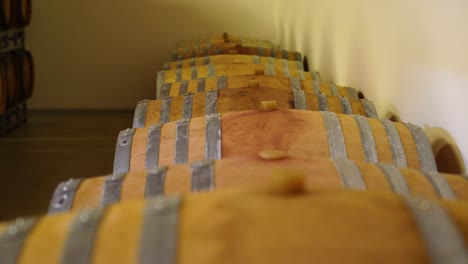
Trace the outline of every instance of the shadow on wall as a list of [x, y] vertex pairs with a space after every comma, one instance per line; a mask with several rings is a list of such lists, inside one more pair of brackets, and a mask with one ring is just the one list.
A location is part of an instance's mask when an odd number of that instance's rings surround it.
[[180, 0], [172, 1], [159, 0], [133, 1], [124, 0], [80, 1], [69, 1], [51, 0], [49, 1], [35, 1], [34, 6], [34, 21], [27, 30], [27, 46], [34, 53], [37, 71], [36, 92], [31, 101], [31, 108], [134, 108], [137, 101], [146, 98], [155, 98], [155, 82], [157, 70], [161, 69], [164, 62], [170, 59], [171, 50], [179, 40], [221, 34], [226, 31], [234, 34], [255, 36], [261, 38], [273, 39], [274, 30], [266, 19], [267, 14], [257, 14], [259, 3], [248, 5], [243, 0], [232, 2], [201, 0], [197, 1]]
[[432, 146], [433, 151], [436, 161], [438, 169], [441, 172], [457, 174], [466, 174], [466, 169], [463, 158], [458, 146], [453, 138], [448, 131], [442, 128], [438, 127], [432, 127], [426, 126], [424, 129], [426, 133], [430, 139]]

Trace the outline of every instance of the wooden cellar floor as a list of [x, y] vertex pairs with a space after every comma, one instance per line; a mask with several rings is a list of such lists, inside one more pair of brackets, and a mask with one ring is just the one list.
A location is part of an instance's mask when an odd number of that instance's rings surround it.
[[59, 182], [70, 178], [89, 177], [108, 174], [112, 172], [115, 145], [118, 132], [132, 125], [133, 110], [34, 110], [28, 112], [28, 122], [15, 130], [7, 138], [0, 138], [0, 221], [9, 220], [18, 216], [25, 216], [46, 213], [52, 193]]

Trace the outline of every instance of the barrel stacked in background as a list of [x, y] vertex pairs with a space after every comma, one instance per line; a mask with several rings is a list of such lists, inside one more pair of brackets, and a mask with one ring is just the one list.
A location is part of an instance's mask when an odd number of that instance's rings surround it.
[[25, 27], [29, 25], [31, 20], [31, 0], [4, 0], [0, 2], [0, 121], [0, 135], [5, 135], [17, 126], [23, 123], [26, 119], [26, 101], [33, 95], [34, 81], [34, 67], [33, 58], [31, 52], [25, 49]]
[[71, 179], [58, 185], [50, 203], [49, 216], [40, 218], [20, 218], [10, 223], [0, 224], [0, 255], [5, 263], [42, 261], [46, 263], [134, 263], [310, 263], [311, 259], [323, 263], [468, 263], [467, 245], [468, 233], [468, 182], [466, 176], [438, 173], [430, 144], [422, 128], [413, 124], [379, 119], [374, 105], [355, 89], [321, 82], [318, 72], [305, 72], [302, 55], [298, 52], [284, 50], [265, 40], [234, 37], [225, 33], [221, 36], [180, 42], [172, 52], [172, 61], [164, 64], [164, 70], [157, 72], [157, 99], [140, 101], [136, 106], [133, 127], [120, 132], [117, 140], [113, 174], [85, 179]]

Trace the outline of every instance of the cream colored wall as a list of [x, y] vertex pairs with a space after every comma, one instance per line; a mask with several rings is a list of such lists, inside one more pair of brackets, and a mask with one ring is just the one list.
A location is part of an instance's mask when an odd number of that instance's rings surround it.
[[250, 0], [223, 1], [207, 0], [148, 0], [132, 1], [128, 0], [72, 1], [47, 0], [34, 2], [33, 23], [27, 30], [27, 47], [34, 52], [36, 67], [36, 92], [30, 103], [30, 108], [133, 108], [136, 102], [144, 98], [155, 98], [155, 73], [169, 57], [171, 49], [179, 39], [217, 34], [225, 31], [273, 40], [289, 49], [302, 51], [308, 57], [312, 69], [319, 70], [325, 81], [332, 80], [339, 84], [352, 86], [361, 89], [367, 97], [375, 102], [381, 117], [388, 117], [392, 113], [400, 116], [403, 121], [412, 122], [425, 127], [436, 152], [455, 153], [456, 159], [468, 161], [468, 125], [466, 121], [468, 113], [468, 55], [464, 51], [468, 45], [467, 11], [468, 2], [464, 0], [437, 1], [433, 0], [393, 1], [351, 0]]
[[272, 16], [274, 6], [267, 0], [249, 1], [245, 0], [227, 1], [205, 0], [141, 0], [137, 1], [125, 0], [83, 0], [77, 1], [48, 0], [44, 1], [33, 1], [33, 22], [27, 29], [27, 48], [33, 51], [36, 67], [36, 80], [35, 93], [29, 104], [30, 108], [134, 108], [138, 100], [155, 98], [155, 82], [157, 70], [162, 68], [162, 64], [170, 58], [170, 52], [177, 42], [182, 39], [221, 34], [225, 31], [248, 36], [255, 36], [266, 39], [273, 39], [275, 32]]
[[[303, 51], [308, 56], [311, 69], [319, 70], [325, 81], [334, 80], [337, 84], [353, 86], [362, 90], [368, 99], [373, 100], [381, 117], [388, 117], [393, 114], [399, 115], [404, 122], [410, 122], [423, 126], [433, 144], [436, 155], [447, 141], [448, 143], [443, 149], [443, 153], [455, 152], [455, 158], [460, 159], [458, 164], [463, 170], [463, 164], [468, 162], [468, 52], [468, 17], [465, 12], [468, 8], [468, 0], [449, 0], [445, 1], [431, 0], [398, 0], [386, 1], [364, 0], [306, 0], [284, 1], [278, 0], [276, 11], [277, 39], [282, 46]], [[458, 154], [455, 141], [459, 148]]]

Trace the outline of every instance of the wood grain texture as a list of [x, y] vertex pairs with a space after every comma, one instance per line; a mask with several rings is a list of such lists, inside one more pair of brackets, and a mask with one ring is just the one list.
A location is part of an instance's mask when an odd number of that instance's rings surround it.
[[[227, 76], [227, 89], [235, 88], [256, 87], [267, 87], [271, 88], [291, 90], [290, 78], [277, 76], [263, 75], [257, 75], [252, 74], [248, 75], [232, 76]], [[183, 95], [180, 91], [181, 82], [176, 82], [168, 84], [169, 88], [169, 96], [174, 96]], [[203, 91], [217, 90], [217, 77], [206, 77], [206, 84]], [[307, 92], [315, 92], [314, 90], [312, 81], [308, 80], [301, 80], [301, 89]], [[187, 92], [192, 93], [198, 93], [197, 87], [199, 80], [195, 80], [188, 80], [188, 87]], [[333, 96], [329, 88], [330, 84], [326, 83], [320, 83], [320, 92], [328, 96]], [[351, 98], [353, 97], [348, 92], [347, 88], [342, 86], [338, 86], [339, 95]], [[358, 99], [357, 97], [352, 99]]]
[[[377, 193], [328, 190], [312, 188], [299, 195], [278, 195], [271, 192], [270, 187], [264, 188], [245, 188], [219, 192], [191, 194], [184, 195], [179, 209], [176, 248], [178, 263], [243, 263], [247, 258], [253, 263], [309, 263], [312, 258], [320, 263], [430, 263], [430, 256], [416, 220], [399, 195]], [[142, 199], [118, 204], [108, 207], [100, 222], [96, 238], [93, 242], [92, 261], [101, 263], [134, 262], [137, 258], [141, 245], [140, 234], [144, 232], [142, 222], [145, 203]], [[39, 260], [43, 263], [56, 263], [63, 250], [63, 244], [68, 232], [68, 228], [77, 214], [73, 212], [44, 217], [28, 236], [19, 256], [20, 263], [35, 263]], [[458, 232], [463, 239], [468, 239], [468, 205], [465, 203], [437, 201], [456, 226]], [[349, 237], [360, 237], [351, 242]]]
[[255, 43], [262, 43], [265, 45], [272, 45], [271, 41], [242, 36], [233, 35], [224, 33], [224, 34], [217, 35], [209, 37], [193, 39], [184, 40], [180, 41], [177, 45], [178, 48], [189, 47], [193, 47], [202, 45], [206, 45], [206, 43], [210, 43], [210, 44], [214, 45], [222, 43], [235, 43], [239, 44], [244, 43], [248, 45]]
[[[263, 71], [262, 75], [266, 74], [266, 69], [265, 65], [259, 64], [222, 64], [214, 65], [215, 72], [215, 76], [228, 76], [249, 75], [253, 75], [259, 71]], [[177, 75], [176, 70], [170, 70], [164, 71], [165, 77], [164, 84], [177, 82], [178, 81], [185, 81], [192, 80], [192, 68], [181, 68], [182, 74], [182, 80], [177, 80]], [[197, 74], [197, 78], [204, 78], [208, 77], [208, 66], [196, 66]], [[285, 75], [283, 67], [274, 67], [275, 72], [275, 76], [286, 77], [290, 77]], [[299, 78], [300, 76], [298, 72], [302, 70], [290, 69], [289, 72], [292, 77]], [[302, 72], [306, 80], [312, 80], [312, 75], [308, 72]]]
[[256, 47], [270, 49], [275, 47], [271, 44], [265, 42], [249, 40], [239, 41], [225, 42], [217, 41], [209, 45], [205, 44], [193, 44], [185, 45], [178, 47], [174, 50], [178, 54], [182, 55], [189, 52], [198, 52], [204, 50], [209, 50], [215, 48], [221, 49], [228, 50], [234, 49], [238, 47]]
[[[264, 87], [248, 87], [242, 88], [218, 90], [217, 103], [217, 112], [224, 113], [234, 111], [258, 109], [262, 101], [276, 101], [278, 109], [295, 109], [293, 92], [289, 90]], [[146, 119], [145, 126], [156, 124], [160, 122], [162, 99], [150, 101], [146, 113]], [[173, 96], [171, 100], [171, 105], [169, 117], [169, 121], [176, 121], [182, 117], [184, 106], [183, 96]], [[192, 107], [192, 117], [199, 117], [205, 115], [206, 93], [195, 93], [193, 98]], [[327, 96], [328, 110], [337, 113], [343, 113], [343, 109], [338, 96]], [[317, 95], [306, 91], [305, 96], [307, 103], [307, 110], [315, 111], [319, 111]], [[349, 99], [353, 111], [352, 114], [367, 116], [363, 104], [360, 99]]]
[[[304, 173], [306, 180], [305, 188], [338, 189], [345, 188], [334, 161], [329, 159], [294, 157], [290, 156], [277, 160], [267, 160], [260, 158], [256, 155], [222, 159], [214, 162], [214, 188], [218, 191], [230, 188], [245, 187], [263, 187], [268, 186], [271, 175], [278, 170], [289, 170]], [[86, 178], [80, 185], [73, 201], [72, 210], [82, 209], [91, 206], [99, 206], [103, 192], [103, 185], [105, 176]], [[181, 164], [168, 167], [163, 188], [165, 195], [191, 192], [191, 172], [189, 164]], [[362, 176], [366, 186], [366, 190], [375, 192], [392, 193], [392, 188], [386, 176], [374, 163], [355, 162]], [[431, 183], [421, 171], [415, 169], [399, 168], [407, 183], [413, 195], [429, 198], [440, 198]], [[123, 181], [121, 195], [121, 201], [140, 199], [144, 198], [147, 175], [146, 171], [129, 172]], [[460, 175], [450, 174], [439, 174], [445, 178], [459, 200], [468, 200], [468, 181]]]
[[[231, 54], [239, 54], [254, 55], [258, 55], [261, 48], [256, 47], [242, 46], [237, 45], [234, 47], [224, 47], [220, 49], [215, 47], [210, 48], [205, 50], [192, 51], [184, 52], [177, 52], [178, 56], [172, 61], [183, 59], [189, 59], [193, 57], [202, 57], [208, 55]], [[273, 49], [265, 48], [263, 56], [266, 56], [276, 58], [283, 58], [283, 49]], [[296, 59], [297, 52], [293, 51], [286, 51], [287, 55], [286, 59], [295, 61]]]
[[[246, 155], [252, 155], [264, 149], [275, 149], [282, 150], [291, 155], [310, 157], [330, 157], [329, 139], [321, 112], [297, 110], [288, 110], [267, 111], [252, 110], [229, 112], [222, 114], [221, 126], [222, 150], [222, 158]], [[361, 137], [356, 121], [351, 116], [338, 114], [337, 113], [343, 135], [347, 154], [350, 158], [359, 161], [365, 161], [365, 155]], [[206, 143], [205, 134], [205, 117], [191, 118], [189, 133], [189, 157], [188, 162], [205, 159], [204, 147]], [[372, 133], [375, 140], [379, 162], [394, 164], [392, 156], [392, 150], [387, 133], [380, 120], [368, 118]], [[160, 144], [159, 165], [174, 165], [174, 148], [176, 136], [176, 122], [163, 123]], [[148, 128], [138, 128], [133, 138], [132, 152], [130, 164], [130, 170], [144, 170], [144, 159], [146, 151]], [[406, 156], [412, 160], [419, 160], [418, 152], [412, 150], [414, 146], [414, 140], [406, 126], [400, 126], [400, 138], [405, 151]], [[419, 163], [412, 162], [409, 164], [419, 169]]]
[[[218, 55], [208, 56], [209, 60], [209, 63], [217, 65], [218, 64], [229, 64], [233, 63], [236, 64], [249, 64], [254, 63], [254, 57], [259, 57], [259, 64], [269, 65], [271, 57], [248, 55], [239, 54], [237, 55]], [[195, 58], [194, 61], [195, 65], [192, 65], [192, 60], [188, 59], [176, 62], [168, 62], [169, 70], [173, 70], [179, 68], [179, 64], [183, 68], [194, 66], [201, 66], [205, 65], [205, 58]], [[302, 65], [299, 61], [300, 68], [298, 68], [298, 61], [293, 61], [287, 60], [286, 62], [288, 67], [291, 69], [302, 69]], [[283, 59], [273, 59], [273, 65], [277, 67], [284, 67], [284, 63]]]

